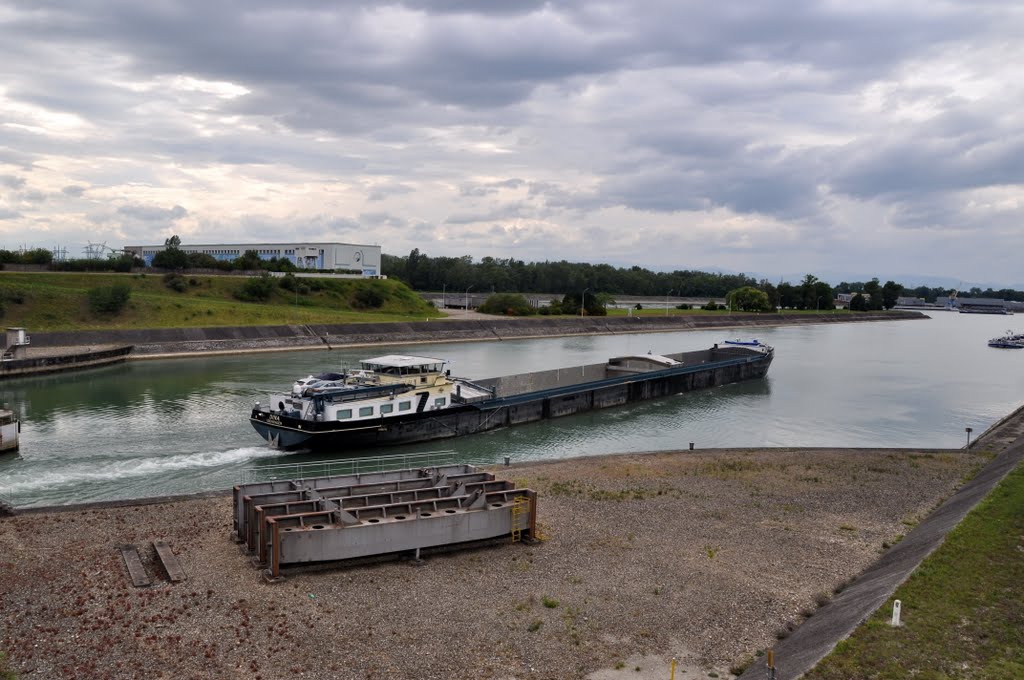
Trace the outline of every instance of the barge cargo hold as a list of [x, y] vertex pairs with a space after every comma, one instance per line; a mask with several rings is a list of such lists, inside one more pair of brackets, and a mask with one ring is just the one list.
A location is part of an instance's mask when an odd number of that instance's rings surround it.
[[709, 349], [664, 355], [641, 355], [611, 358], [609, 362], [473, 381], [450, 376], [444, 360], [425, 357], [390, 355], [362, 361], [360, 371], [312, 376], [296, 382], [290, 393], [270, 395], [269, 404], [255, 403], [250, 416], [251, 425], [270, 445], [286, 450], [344, 451], [454, 437], [748, 380], [765, 378], [774, 355], [773, 347], [715, 346]]

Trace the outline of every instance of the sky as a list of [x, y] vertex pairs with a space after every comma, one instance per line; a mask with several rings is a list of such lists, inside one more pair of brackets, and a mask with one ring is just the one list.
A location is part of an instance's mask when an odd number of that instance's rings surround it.
[[1024, 77], [1024, 5], [1012, 2], [936, 0], [646, 2], [416, 1], [401, 3], [296, 0], [0, 0], [0, 248], [65, 248], [69, 257], [81, 257], [89, 243], [116, 247], [159, 243], [176, 233], [184, 244], [316, 241], [379, 244], [385, 253], [551, 260], [752, 273], [771, 278], [813, 273], [825, 280], [932, 276], [1024, 289]]

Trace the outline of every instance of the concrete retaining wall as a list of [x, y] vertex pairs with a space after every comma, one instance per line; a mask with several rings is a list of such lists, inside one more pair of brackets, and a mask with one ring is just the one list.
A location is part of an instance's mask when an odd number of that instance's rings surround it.
[[238, 352], [275, 349], [303, 349], [327, 346], [393, 344], [466, 340], [489, 340], [548, 336], [656, 332], [717, 328], [738, 328], [800, 324], [843, 323], [903, 319], [923, 319], [928, 317], [917, 311], [893, 311], [885, 313], [844, 314], [728, 314], [651, 317], [615, 317], [549, 318], [466, 320], [453, 319], [417, 322], [300, 325], [49, 332], [32, 332], [32, 342], [35, 347], [65, 347], [103, 344], [134, 345], [133, 356], [203, 352]]

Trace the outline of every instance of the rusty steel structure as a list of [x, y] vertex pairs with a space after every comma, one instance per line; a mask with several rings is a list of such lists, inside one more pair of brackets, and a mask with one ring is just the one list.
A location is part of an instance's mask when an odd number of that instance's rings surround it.
[[282, 568], [406, 552], [418, 558], [422, 549], [465, 544], [508, 536], [512, 541], [536, 536], [536, 493], [471, 465], [447, 465], [435, 467], [240, 484], [233, 488], [233, 538], [244, 546], [270, 579], [282, 576]]

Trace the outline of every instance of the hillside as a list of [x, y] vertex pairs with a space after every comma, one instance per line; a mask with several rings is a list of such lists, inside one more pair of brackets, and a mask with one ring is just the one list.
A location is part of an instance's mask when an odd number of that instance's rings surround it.
[[[0, 319], [5, 326], [25, 327], [32, 331], [152, 328], [200, 326], [231, 326], [398, 321], [439, 317], [439, 313], [401, 282], [387, 280], [337, 279], [291, 279], [282, 286], [280, 278], [254, 285], [250, 276], [133, 274], [40, 272], [36, 273], [0, 272]], [[127, 303], [117, 312], [100, 312], [89, 296], [99, 297], [116, 287], [125, 288], [129, 291]], [[257, 300], [265, 296], [265, 301], [244, 301], [239, 297]]]

